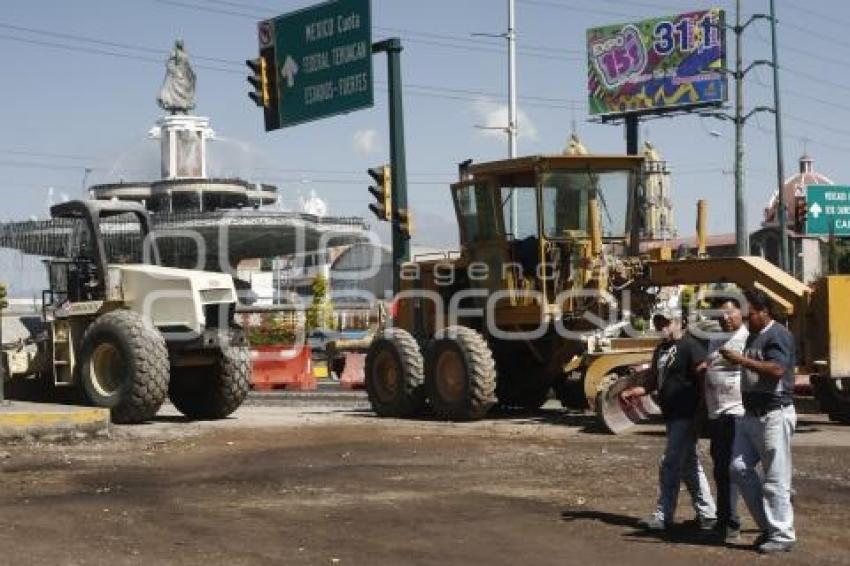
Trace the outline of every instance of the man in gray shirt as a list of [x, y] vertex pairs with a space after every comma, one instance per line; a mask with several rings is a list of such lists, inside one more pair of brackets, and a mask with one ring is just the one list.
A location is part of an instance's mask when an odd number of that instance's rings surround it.
[[[789, 552], [793, 547], [796, 539], [791, 498], [792, 479], [791, 441], [796, 425], [796, 415], [792, 397], [794, 385], [795, 357], [795, 346], [793, 337], [787, 329], [773, 320], [771, 299], [761, 291], [747, 292], [749, 333], [743, 355], [726, 348], [719, 351], [728, 360], [742, 367], [742, 393], [745, 415], [736, 430], [730, 471], [752, 515], [762, 532], [755, 545], [760, 553]], [[755, 468], [760, 461], [762, 468], [762, 477]]]

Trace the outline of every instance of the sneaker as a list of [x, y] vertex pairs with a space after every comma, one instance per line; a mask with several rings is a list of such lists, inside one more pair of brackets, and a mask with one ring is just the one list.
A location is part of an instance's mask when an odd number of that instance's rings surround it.
[[758, 546], [757, 549], [760, 554], [768, 554], [784, 552], [790, 552], [794, 546], [794, 542], [766, 541]]
[[719, 533], [718, 534], [722, 537], [722, 541], [726, 544], [734, 544], [740, 541], [740, 528], [733, 526], [725, 526], [721, 529], [718, 529]]
[[668, 527], [667, 523], [662, 519], [654, 515], [649, 518], [640, 521], [639, 526], [644, 529], [650, 531], [666, 531]]
[[682, 523], [682, 527], [689, 530], [696, 530], [702, 532], [710, 532], [717, 528], [717, 519], [709, 519], [697, 517], [692, 519], [687, 520]]
[[762, 545], [768, 541], [768, 534], [766, 531], [762, 531], [754, 540], [752, 544], [754, 548], [758, 549]]

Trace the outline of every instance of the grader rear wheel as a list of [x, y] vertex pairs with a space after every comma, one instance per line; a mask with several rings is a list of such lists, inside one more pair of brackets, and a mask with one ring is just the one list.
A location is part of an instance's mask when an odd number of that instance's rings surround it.
[[377, 415], [383, 417], [410, 418], [422, 414], [426, 406], [426, 399], [424, 389], [424, 364], [418, 344], [411, 334], [401, 329], [389, 329], [378, 335], [372, 343], [367, 354], [365, 366], [365, 383], [370, 404]]
[[484, 417], [496, 401], [495, 389], [496, 385], [496, 368], [490, 348], [484, 338], [477, 332], [469, 328], [456, 326], [447, 328], [437, 333], [427, 349], [425, 364], [425, 384], [429, 400], [434, 411], [438, 416], [450, 420], [476, 420]]

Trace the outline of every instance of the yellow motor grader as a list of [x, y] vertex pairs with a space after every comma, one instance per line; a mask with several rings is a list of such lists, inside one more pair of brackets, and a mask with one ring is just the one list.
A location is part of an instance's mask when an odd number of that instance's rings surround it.
[[[601, 393], [646, 368], [658, 338], [638, 330], [635, 320], [647, 320], [658, 303], [661, 288], [675, 285], [721, 283], [766, 290], [783, 310], [798, 341], [800, 365], [818, 376], [814, 381], [822, 405], [834, 418], [850, 419], [850, 353], [842, 350], [850, 331], [841, 327], [841, 317], [848, 312], [850, 277], [826, 277], [811, 289], [760, 257], [672, 259], [669, 249], [662, 248], [649, 256], [638, 253], [644, 178], [644, 157], [609, 155], [559, 155], [527, 157], [479, 164], [465, 162], [459, 166], [459, 181], [450, 186], [462, 245], [457, 258], [414, 261], [401, 266], [402, 291], [396, 298], [397, 315], [392, 325], [376, 336], [367, 353], [365, 379], [371, 405], [379, 416], [412, 417], [429, 410], [441, 418], [460, 420], [480, 419], [497, 403], [505, 407], [540, 408], [552, 389], [566, 407], [594, 408]], [[705, 223], [702, 213], [700, 236], [704, 251]]]

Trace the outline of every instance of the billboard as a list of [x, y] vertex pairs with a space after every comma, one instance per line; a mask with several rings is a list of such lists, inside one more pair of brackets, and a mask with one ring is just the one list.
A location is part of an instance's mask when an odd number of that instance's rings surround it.
[[724, 69], [726, 64], [725, 27], [725, 12], [719, 7], [631, 23], [593, 28], [587, 31], [589, 111], [592, 116], [613, 117], [636, 113], [660, 113], [697, 107], [722, 105], [727, 99], [728, 85]]

